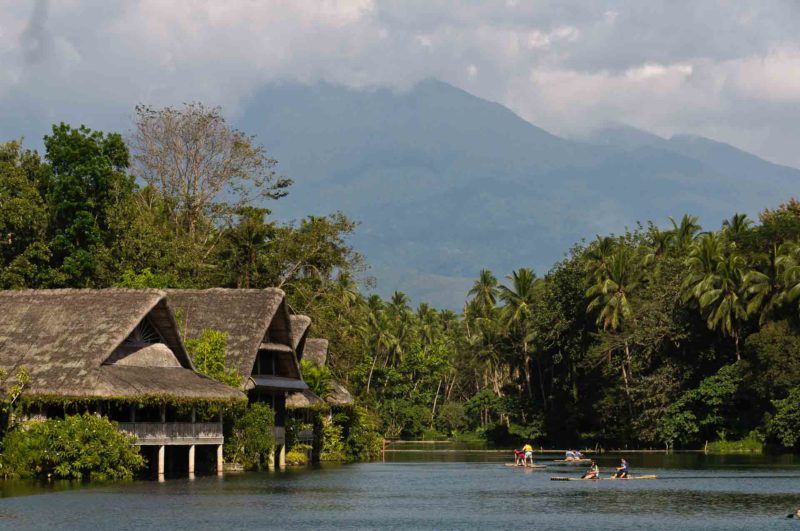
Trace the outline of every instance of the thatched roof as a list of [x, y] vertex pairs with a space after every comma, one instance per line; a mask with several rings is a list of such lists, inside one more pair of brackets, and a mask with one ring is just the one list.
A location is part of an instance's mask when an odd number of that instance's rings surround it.
[[292, 342], [293, 348], [300, 354], [302, 350], [302, 346], [307, 336], [312, 321], [310, 317], [303, 315], [291, 315], [290, 319]]
[[331, 385], [331, 392], [326, 399], [326, 402], [333, 406], [344, 406], [353, 404], [353, 398], [349, 391], [339, 381], [332, 379], [330, 383]]
[[328, 351], [329, 342], [327, 339], [315, 338], [308, 338], [306, 341], [303, 355], [303, 359], [320, 366], [324, 366], [326, 364]]
[[[139, 398], [144, 394], [170, 396], [175, 398], [240, 399], [244, 396], [239, 392], [195, 373], [182, 344], [177, 327], [163, 291], [118, 289], [90, 290], [42, 290], [0, 291], [0, 367], [13, 376], [23, 366], [29, 371], [31, 379], [24, 394], [68, 397]], [[146, 385], [140, 382], [142, 373], [149, 371]]]
[[306, 391], [290, 393], [287, 397], [286, 402], [286, 407], [289, 409], [298, 409], [317, 408], [325, 406], [326, 402], [320, 398], [310, 390], [304, 390]]
[[291, 343], [291, 331], [288, 311], [286, 307], [284, 291], [276, 288], [258, 289], [216, 289], [203, 290], [167, 290], [169, 301], [174, 308], [186, 337], [197, 338], [206, 330], [214, 330], [228, 333], [226, 366], [236, 371], [245, 383], [251, 375], [259, 349], [271, 350], [286, 354], [284, 363], [297, 373], [295, 356]]
[[[316, 338], [306, 338], [303, 356], [304, 359], [321, 367], [326, 365], [329, 343], [328, 339]], [[331, 387], [331, 393], [325, 398], [325, 402], [333, 406], [338, 406], [351, 405], [353, 402], [353, 398], [349, 391], [337, 380], [331, 379], [330, 383]], [[297, 408], [312, 407], [312, 405], [302, 405], [301, 399], [295, 397], [296, 405], [291, 406]], [[287, 400], [287, 408], [289, 403]]]

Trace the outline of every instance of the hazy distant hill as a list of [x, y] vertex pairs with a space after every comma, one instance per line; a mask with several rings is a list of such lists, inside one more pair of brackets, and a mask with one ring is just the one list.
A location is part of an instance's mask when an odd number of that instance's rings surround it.
[[246, 106], [239, 127], [258, 138], [280, 162], [281, 173], [296, 179], [290, 196], [271, 206], [281, 218], [340, 210], [363, 223], [352, 243], [367, 256], [383, 294], [399, 289], [420, 300], [458, 309], [473, 278], [481, 267], [491, 267], [499, 277], [520, 266], [532, 266], [542, 275], [576, 240], [593, 238], [596, 233], [619, 232], [641, 219], [665, 223], [667, 215], [696, 214], [711, 228], [736, 210], [753, 214], [800, 191], [800, 170], [775, 165], [725, 144], [698, 137], [677, 136], [667, 140], [635, 129], [620, 127], [597, 132], [583, 143], [559, 138], [525, 121], [507, 109], [437, 81], [426, 81], [404, 94], [385, 90], [358, 92], [328, 85], [270, 87], [255, 95]]

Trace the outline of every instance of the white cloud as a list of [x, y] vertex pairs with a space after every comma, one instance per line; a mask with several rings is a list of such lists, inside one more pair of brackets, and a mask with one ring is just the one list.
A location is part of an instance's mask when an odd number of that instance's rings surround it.
[[751, 98], [790, 103], [800, 103], [800, 48], [794, 47], [789, 49], [778, 48], [764, 56], [748, 57], [742, 60], [734, 61], [726, 65], [737, 88], [744, 95]]

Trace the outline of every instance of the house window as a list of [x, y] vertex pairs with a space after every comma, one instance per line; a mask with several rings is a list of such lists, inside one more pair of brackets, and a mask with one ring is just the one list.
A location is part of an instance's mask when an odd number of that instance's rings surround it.
[[256, 362], [255, 373], [257, 375], [276, 375], [276, 366], [275, 353], [268, 351], [259, 351]]
[[155, 344], [163, 341], [156, 329], [151, 325], [147, 319], [144, 319], [138, 324], [122, 344], [124, 346], [139, 346]]

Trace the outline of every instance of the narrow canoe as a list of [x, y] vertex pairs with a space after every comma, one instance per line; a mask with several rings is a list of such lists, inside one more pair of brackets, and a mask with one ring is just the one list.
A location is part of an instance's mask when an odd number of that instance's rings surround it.
[[524, 469], [525, 468], [543, 469], [546, 468], [546, 465], [538, 464], [522, 466], [523, 465], [518, 465], [510, 463], [505, 463], [506, 468], [507, 467], [512, 467]]
[[641, 480], [652, 480], [657, 479], [657, 475], [644, 475], [640, 476], [631, 476], [627, 478], [615, 478], [611, 477], [605, 478], [588, 478], [566, 477], [551, 477], [550, 479], [553, 481], [590, 481], [609, 480], [618, 481]]

